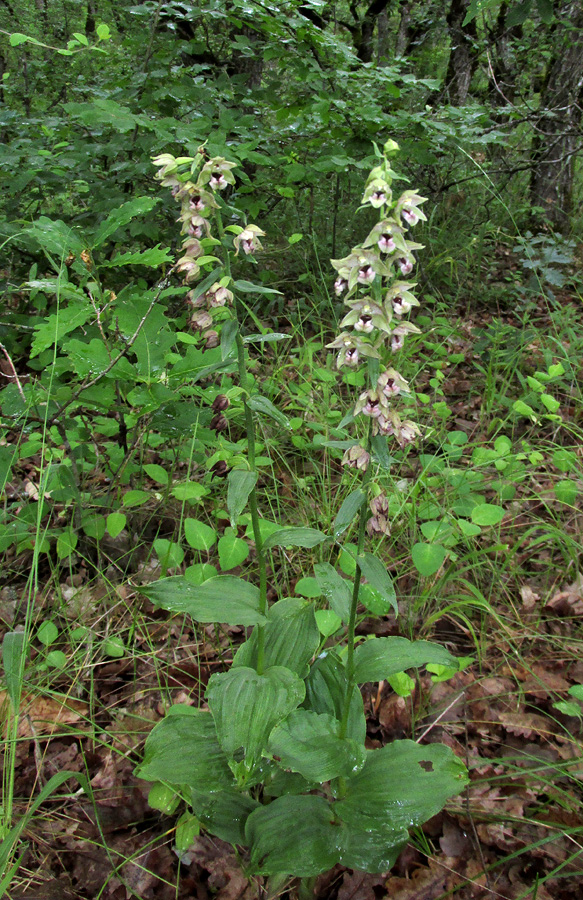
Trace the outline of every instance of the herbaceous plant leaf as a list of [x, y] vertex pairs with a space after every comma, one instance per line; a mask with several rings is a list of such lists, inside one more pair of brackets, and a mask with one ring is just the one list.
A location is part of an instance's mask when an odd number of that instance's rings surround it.
[[327, 540], [327, 536], [318, 530], [313, 528], [305, 527], [286, 527], [280, 529], [269, 536], [264, 543], [263, 550], [278, 546], [297, 546], [307, 548], [311, 548]]
[[279, 758], [279, 762], [282, 767], [297, 772], [309, 781], [322, 783], [340, 776], [349, 776], [362, 767], [365, 761], [366, 753], [364, 746], [351, 739], [338, 737], [340, 723], [336, 718], [326, 714], [319, 714], [304, 709], [294, 710], [271, 734], [268, 746], [270, 753]]
[[360, 683], [381, 681], [396, 673], [401, 672], [413, 667], [417, 668], [430, 663], [458, 668], [457, 659], [439, 644], [426, 641], [410, 641], [404, 637], [377, 637], [369, 639], [356, 648], [354, 656], [356, 681]]
[[[308, 675], [310, 661], [317, 650], [320, 640], [313, 604], [299, 598], [284, 598], [271, 606], [267, 615], [267, 621], [264, 627], [264, 667], [283, 666], [294, 672], [302, 679]], [[257, 633], [255, 629], [248, 640], [241, 645], [235, 657], [234, 665], [256, 668], [257, 662]]]
[[228, 476], [227, 508], [229, 513], [231, 525], [235, 529], [237, 519], [247, 504], [248, 498], [256, 483], [257, 479], [257, 473], [252, 471], [241, 469], [233, 469]]
[[303, 701], [305, 694], [304, 683], [294, 672], [281, 666], [267, 668], [261, 676], [255, 670], [245, 667], [234, 667], [230, 671], [213, 675], [209, 681], [206, 697], [215, 721], [219, 741], [225, 753], [232, 759], [243, 753], [246, 768], [250, 772], [259, 760], [273, 728]]
[[257, 874], [293, 873], [297, 877], [311, 877], [331, 869], [339, 860], [338, 840], [341, 832], [334, 819], [330, 804], [321, 797], [306, 795], [295, 796], [285, 795], [258, 809], [249, 816], [245, 830], [247, 840], [250, 846], [250, 871]]
[[171, 713], [153, 728], [146, 741], [144, 759], [137, 769], [138, 776], [147, 780], [168, 782], [177, 785], [185, 785], [203, 791], [216, 791], [232, 786], [234, 780], [225, 755], [218, 742], [213, 717], [209, 712], [187, 707], [171, 707]]
[[329, 563], [315, 563], [314, 568], [315, 578], [331, 609], [347, 624], [350, 612], [351, 600], [351, 584], [339, 574], [335, 568]]
[[204, 623], [222, 622], [231, 625], [249, 625], [264, 624], [266, 620], [259, 607], [260, 596], [259, 589], [254, 585], [234, 576], [225, 575], [210, 578], [199, 585], [192, 583], [183, 576], [176, 576], [162, 579], [139, 590], [158, 607], [177, 613], [187, 613], [196, 621]]
[[441, 744], [421, 746], [411, 740], [393, 742], [379, 750], [370, 751], [363, 769], [348, 780], [345, 797], [333, 807], [344, 823], [354, 829], [374, 832], [380, 829], [393, 832], [397, 841], [402, 830], [423, 823], [441, 810], [448, 799], [458, 794], [467, 782], [467, 772], [465, 767], [449, 748]]

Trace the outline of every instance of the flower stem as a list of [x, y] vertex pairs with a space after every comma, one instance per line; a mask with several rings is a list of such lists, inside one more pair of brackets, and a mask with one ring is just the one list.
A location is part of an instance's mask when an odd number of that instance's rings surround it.
[[[346, 668], [346, 693], [339, 735], [343, 739], [346, 735], [351, 702], [355, 684], [354, 671], [354, 652], [356, 617], [359, 598], [361, 577], [361, 570], [358, 562], [358, 558], [363, 552], [368, 511], [368, 505], [365, 500], [360, 509], [358, 525], [357, 547], [357, 560], [348, 625]], [[371, 461], [368, 466], [362, 480], [362, 489], [365, 493], [371, 477]], [[373, 419], [370, 418], [366, 446], [367, 453], [371, 453]]]
[[[240, 386], [244, 392], [243, 404], [248, 450], [248, 462], [250, 470], [258, 474], [255, 460], [256, 454], [255, 424], [252, 410], [249, 408], [246, 398], [249, 394], [249, 380], [246, 363], [245, 347], [241, 333], [242, 309], [238, 298], [235, 294], [234, 311], [234, 317], [238, 327], [235, 339]], [[251, 515], [252, 526], [259, 569], [260, 589], [259, 605], [262, 614], [266, 615], [268, 610], [267, 593], [267, 579], [266, 558], [264, 553], [259, 520], [256, 486], [254, 486], [249, 495], [248, 501]], [[257, 673], [262, 675], [264, 664], [264, 657], [265, 637], [264, 626], [258, 625], [257, 630], [258, 637], [257, 650]], [[220, 209], [215, 212], [219, 240], [223, 241], [224, 231]], [[230, 251], [226, 248], [224, 256], [226, 275], [231, 276]]]

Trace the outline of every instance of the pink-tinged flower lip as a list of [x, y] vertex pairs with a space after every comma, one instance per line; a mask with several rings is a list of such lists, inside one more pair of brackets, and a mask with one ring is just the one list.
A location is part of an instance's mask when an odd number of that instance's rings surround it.
[[401, 257], [398, 261], [399, 268], [403, 276], [405, 276], [411, 273], [413, 269], [413, 262], [405, 257]]
[[340, 275], [334, 282], [334, 290], [336, 295], [339, 296], [347, 289], [348, 285], [348, 280]]
[[372, 316], [366, 314], [362, 314], [354, 325], [355, 330], [364, 332], [365, 333], [369, 333], [374, 330], [374, 326], [372, 322]]
[[344, 354], [344, 360], [347, 365], [358, 365], [359, 353], [358, 348], [347, 348]]
[[402, 215], [405, 220], [408, 224], [412, 226], [416, 224], [419, 220], [419, 215], [412, 209], [406, 207], [402, 209]]
[[210, 186], [217, 189], [222, 190], [227, 184], [225, 177], [221, 171], [215, 171], [211, 173], [209, 181]]
[[396, 246], [391, 233], [389, 232], [382, 233], [377, 243], [379, 248], [381, 252], [385, 253], [389, 253], [394, 251]]
[[373, 268], [370, 264], [366, 264], [359, 269], [358, 274], [358, 281], [362, 283], [370, 283], [374, 280], [375, 276], [375, 272]]
[[386, 384], [383, 389], [383, 391], [387, 396], [399, 394], [401, 390], [400, 386], [397, 384], [393, 378], [389, 378]]
[[190, 206], [193, 211], [201, 211], [205, 208], [205, 204], [201, 196], [197, 195], [192, 197], [189, 202]]
[[403, 348], [404, 344], [404, 339], [402, 335], [393, 335], [391, 342], [391, 349], [394, 353]]
[[385, 203], [387, 198], [385, 193], [381, 190], [375, 190], [372, 194], [371, 199], [380, 204]]
[[378, 418], [382, 414], [382, 410], [379, 403], [379, 399], [370, 399], [370, 397], [363, 408], [363, 413], [370, 416], [374, 418]]

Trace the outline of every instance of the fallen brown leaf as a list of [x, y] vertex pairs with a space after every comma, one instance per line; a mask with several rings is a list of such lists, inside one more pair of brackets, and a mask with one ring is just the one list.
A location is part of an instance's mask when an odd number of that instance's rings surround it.
[[[23, 695], [20, 708], [20, 718], [18, 728], [18, 738], [33, 738], [41, 735], [46, 736], [54, 733], [65, 726], [87, 727], [88, 706], [84, 703], [65, 696], [59, 697], [55, 695], [51, 697], [40, 695], [32, 697], [27, 695]], [[9, 701], [6, 691], [0, 691], [0, 714], [6, 722]]]

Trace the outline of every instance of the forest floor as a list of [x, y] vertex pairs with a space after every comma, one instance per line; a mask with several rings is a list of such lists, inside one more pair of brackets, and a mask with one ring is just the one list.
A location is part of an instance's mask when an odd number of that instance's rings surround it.
[[[490, 611], [460, 617], [445, 609], [430, 632], [457, 656], [474, 656], [474, 664], [448, 680], [436, 684], [427, 673], [419, 676], [411, 698], [398, 697], [386, 683], [363, 688], [370, 748], [403, 737], [446, 742], [471, 769], [470, 788], [414, 834], [391, 873], [368, 875], [339, 867], [317, 880], [314, 896], [328, 900], [445, 900], [448, 896], [464, 900], [569, 900], [580, 897], [583, 877], [582, 718], [556, 709], [572, 686], [583, 683], [583, 575], [566, 565], [560, 546], [544, 541], [546, 483], [538, 470], [538, 494], [519, 491], [499, 529], [498, 546], [489, 551], [494, 562], [510, 545], [520, 565], [490, 586]], [[62, 580], [59, 616], [74, 615], [101, 639], [130, 629], [133, 649], [117, 659], [101, 655], [87, 641], [65, 673], [27, 687], [22, 707], [15, 770], [15, 820], [26, 813], [32, 799], [54, 774], [64, 770], [86, 773], [94, 796], [88, 797], [72, 780], [50, 797], [27, 823], [20, 869], [8, 894], [11, 900], [124, 900], [129, 897], [160, 900], [247, 900], [267, 896], [265, 885], [246, 879], [231, 846], [202, 833], [180, 860], [172, 847], [176, 816], [165, 816], [147, 807], [149, 785], [134, 774], [147, 734], [172, 701], [200, 705], [209, 676], [227, 663], [244, 636], [243, 628], [193, 627], [191, 622], [156, 609], [134, 588], [159, 576], [155, 560], [135, 565], [132, 575], [112, 586], [82, 564]], [[457, 426], [479, 445], [484, 422], [466, 398], [484, 393], [477, 368], [461, 364], [443, 387]], [[27, 559], [11, 560], [12, 583], [0, 593], [0, 615], [6, 631], [19, 624], [18, 599], [26, 574]], [[47, 584], [38, 584], [38, 621], [54, 613], [56, 586], [47, 569]], [[560, 522], [566, 536], [582, 545], [583, 512], [574, 505]], [[401, 633], [394, 618], [375, 619], [369, 630], [385, 635]], [[396, 577], [397, 595], [403, 605], [413, 591], [410, 572]], [[487, 325], [493, 314], [483, 310], [480, 324]]]

